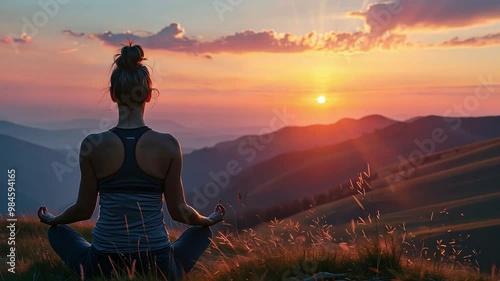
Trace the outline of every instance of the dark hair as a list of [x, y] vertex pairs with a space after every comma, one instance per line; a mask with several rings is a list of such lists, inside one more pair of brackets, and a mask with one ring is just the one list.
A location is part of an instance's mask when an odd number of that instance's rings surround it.
[[152, 87], [152, 81], [147, 67], [141, 63], [142, 61], [147, 59], [144, 56], [144, 51], [140, 45], [132, 45], [132, 41], [122, 47], [120, 53], [115, 55], [113, 64], [114, 68], [111, 75], [110, 82], [110, 92], [115, 95], [119, 104], [132, 108], [143, 104], [153, 92], [158, 90]]

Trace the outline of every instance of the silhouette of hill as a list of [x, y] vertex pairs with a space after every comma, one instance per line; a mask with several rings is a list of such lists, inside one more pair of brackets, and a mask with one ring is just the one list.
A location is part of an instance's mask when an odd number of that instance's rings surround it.
[[269, 134], [265, 134], [261, 136], [253, 135], [246, 135], [233, 140], [219, 143], [212, 147], [196, 150], [184, 156], [183, 180], [187, 190], [197, 187], [201, 187], [211, 180], [210, 173], [225, 170], [229, 161], [236, 161], [239, 167], [244, 168], [258, 163], [283, 153], [320, 147], [342, 142], [393, 124], [397, 122], [380, 115], [371, 115], [358, 120], [350, 119], [343, 119], [333, 124], [325, 125], [314, 125], [302, 127], [295, 126], [291, 127], [285, 127]]
[[[80, 172], [77, 164], [78, 158], [74, 159], [68, 154], [63, 154], [50, 149], [8, 136], [0, 135], [0, 141], [2, 145], [0, 148], [0, 169], [5, 173], [4, 177], [7, 178], [7, 169], [15, 169], [16, 181], [15, 185], [16, 191], [16, 213], [19, 215], [26, 212], [33, 216], [39, 206], [44, 204], [54, 209], [56, 209], [74, 202], [76, 198], [80, 176]], [[54, 169], [53, 164], [60, 168], [64, 166], [67, 172], [58, 174]], [[0, 201], [6, 202], [7, 192], [0, 192]], [[1, 208], [0, 213], [5, 213], [7, 208]]]

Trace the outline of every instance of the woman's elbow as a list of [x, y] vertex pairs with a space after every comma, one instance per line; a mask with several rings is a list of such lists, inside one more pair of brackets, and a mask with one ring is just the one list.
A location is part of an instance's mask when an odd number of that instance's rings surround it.
[[82, 220], [88, 220], [92, 218], [93, 212], [84, 214], [83, 213]]
[[186, 217], [179, 212], [169, 212], [172, 219], [173, 220], [177, 222], [184, 223], [186, 223]]
[[167, 204], [167, 208], [170, 216], [172, 220], [183, 223], [186, 223], [189, 219], [190, 212], [189, 211], [186, 204], [183, 203], [179, 204], [174, 204], [170, 203], [172, 204]]
[[87, 208], [83, 207], [84, 208], [78, 208], [78, 206], [76, 206], [76, 210], [79, 215], [80, 216], [78, 216], [80, 220], [87, 220], [91, 218], [92, 218], [94, 210], [93, 209], [91, 210]]

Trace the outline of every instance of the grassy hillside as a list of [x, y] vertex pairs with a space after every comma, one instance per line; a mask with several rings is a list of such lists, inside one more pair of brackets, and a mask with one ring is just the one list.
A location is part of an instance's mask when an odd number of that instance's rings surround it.
[[[336, 230], [346, 242], [351, 238], [345, 229], [352, 233], [352, 223], [364, 227], [369, 214], [373, 219], [380, 212], [380, 228], [387, 224], [395, 226], [405, 223], [406, 230], [412, 233], [417, 245], [436, 246], [436, 237], [441, 237], [443, 243], [460, 244], [463, 255], [477, 255], [477, 260], [483, 269], [488, 269], [491, 265], [500, 262], [500, 257], [496, 250], [500, 245], [496, 237], [500, 236], [500, 210], [497, 206], [500, 198], [500, 139], [492, 140], [442, 152], [438, 159], [419, 166], [412, 177], [389, 187], [386, 178], [380, 178], [370, 182], [371, 188], [363, 187], [370, 191], [366, 195], [358, 194], [356, 198], [350, 197], [319, 206], [288, 218], [303, 225], [312, 219], [319, 218], [322, 223], [336, 225]], [[258, 230], [268, 234], [267, 226], [261, 225]]]
[[[395, 139], [382, 139], [382, 131], [387, 135], [408, 133], [400, 138], [408, 140], [415, 136], [405, 130], [405, 124], [396, 131], [384, 130], [341, 144], [279, 156], [281, 166], [276, 165], [275, 159], [263, 162], [262, 175], [275, 176], [278, 180], [302, 180], [296, 173], [304, 177], [303, 181], [313, 186], [318, 178], [327, 175], [327, 164], [334, 165], [329, 170], [339, 174], [338, 180], [353, 178], [352, 186], [343, 184], [341, 190], [336, 183], [329, 183], [339, 192], [358, 192], [355, 197], [351, 196], [312, 208], [286, 219], [278, 219], [234, 233], [235, 219], [228, 215], [222, 227], [214, 228], [216, 234], [209, 249], [189, 276], [189, 280], [305, 280], [314, 274], [324, 272], [344, 275], [334, 280], [411, 280], [498, 280], [498, 276], [500, 223], [500, 211], [498, 204], [500, 197], [500, 139], [490, 139], [496, 132], [481, 128], [472, 120], [470, 124], [463, 123], [462, 130], [449, 132], [449, 143], [441, 147], [440, 152], [428, 155], [411, 175], [396, 183], [386, 180], [390, 173], [399, 172], [399, 162], [383, 165], [385, 160], [378, 160], [378, 169], [364, 172], [356, 179], [351, 173], [356, 174], [367, 164], [361, 160], [390, 155], [409, 152]], [[58, 281], [77, 279], [65, 268], [60, 260], [51, 250], [46, 239], [47, 226], [41, 224], [35, 219], [24, 217], [18, 222], [16, 237], [17, 273], [12, 275], [6, 271], [7, 231], [0, 232], [0, 280]], [[16, 151], [24, 151], [18, 158], [19, 163], [31, 163], [33, 180], [53, 175], [49, 165], [55, 158], [64, 161], [64, 156], [25, 142], [22, 147], [3, 151], [2, 157], [15, 155]], [[286, 186], [275, 190], [258, 189], [261, 194], [255, 199], [280, 201], [288, 191]], [[40, 190], [32, 200], [48, 197], [63, 190], [61, 186], [48, 186], [55, 189]], [[73, 224], [90, 241], [93, 222]], [[160, 280], [153, 276], [121, 276], [118, 280]], [[305, 164], [296, 166], [298, 171], [286, 174], [300, 156], [309, 155]], [[423, 118], [416, 121], [422, 133], [433, 123]], [[344, 164], [357, 155], [360, 165]], [[3, 144], [12, 141], [8, 136], [1, 136]], [[0, 228], [6, 230], [6, 221], [1, 217]], [[30, 155], [34, 155], [45, 164], [30, 160]], [[172, 240], [179, 235], [179, 231], [171, 230]], [[17, 197], [30, 198], [20, 190]], [[28, 187], [29, 183], [19, 181], [18, 185]], [[472, 143], [465, 146], [455, 146], [460, 142]], [[489, 140], [481, 142], [472, 142], [477, 138]], [[311, 189], [304, 189], [305, 194], [312, 194]], [[316, 174], [311, 167], [321, 168]], [[245, 203], [252, 203], [251, 198]]]
[[[436, 259], [427, 261], [411, 257], [402, 252], [404, 245], [396, 232], [390, 235], [382, 234], [387, 238], [393, 237], [393, 242], [383, 247], [375, 247], [373, 243], [357, 242], [345, 243], [336, 238], [331, 226], [311, 222], [315, 227], [311, 232], [302, 232], [305, 226], [292, 223], [276, 221], [266, 226], [274, 230], [272, 235], [263, 236], [250, 229], [238, 235], [218, 232], [215, 236], [212, 243], [193, 270], [188, 276], [187, 280], [227, 281], [232, 280], [303, 280], [312, 281], [311, 276], [318, 274], [336, 276], [336, 280], [408, 280], [477, 281], [496, 280], [498, 272], [494, 271], [489, 274], [480, 275], [473, 263], [461, 263]], [[77, 281], [76, 276], [66, 268], [60, 259], [51, 249], [46, 238], [47, 226], [41, 224], [35, 219], [23, 219], [17, 223], [16, 248], [17, 255], [16, 274], [9, 273], [5, 263], [6, 243], [0, 244], [0, 279], [7, 281]], [[139, 275], [133, 271], [126, 273], [118, 270], [116, 280], [154, 281], [163, 279], [154, 274]], [[91, 232], [93, 225], [88, 223], [77, 223], [73, 225], [87, 240], [91, 241]], [[171, 239], [173, 242], [180, 232], [171, 230]], [[5, 220], [1, 220], [0, 227], [6, 228]], [[0, 237], [5, 242], [6, 235], [3, 231]], [[283, 226], [283, 231], [277, 230], [277, 226]], [[93, 280], [102, 281], [101, 277]]]
[[[349, 197], [313, 208], [290, 218], [263, 223], [254, 229], [245, 229], [238, 233], [214, 228], [215, 234], [212, 243], [187, 280], [221, 281], [226, 280], [303, 280], [312, 281], [311, 276], [334, 274], [336, 280], [422, 280], [463, 281], [498, 280], [498, 236], [500, 232], [500, 212], [497, 206], [500, 199], [500, 173], [500, 138], [441, 152], [441, 156], [420, 166], [412, 177], [391, 187], [383, 186], [387, 183], [383, 177], [371, 181], [372, 173], [367, 171], [353, 182], [353, 190], [359, 190], [356, 199]], [[51, 249], [46, 238], [47, 226], [41, 224], [35, 219], [23, 218], [17, 224], [18, 230], [16, 236], [17, 274], [6, 272], [5, 255], [8, 249], [6, 232], [0, 232], [0, 272], [2, 280], [59, 281], [78, 281]], [[119, 277], [113, 280], [134, 280], [151, 281], [162, 279], [152, 274], [143, 276], [118, 272]], [[92, 222], [72, 224], [87, 240], [91, 241]], [[170, 230], [172, 242], [180, 235], [180, 230]], [[5, 229], [6, 223], [2, 217], [0, 228]], [[231, 219], [223, 223], [230, 227]]]

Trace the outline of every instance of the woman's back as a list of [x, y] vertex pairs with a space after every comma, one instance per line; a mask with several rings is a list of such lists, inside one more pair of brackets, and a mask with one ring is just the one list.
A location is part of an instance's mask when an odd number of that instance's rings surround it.
[[145, 126], [134, 128], [119, 128], [115, 127], [102, 134], [102, 140], [92, 153], [92, 163], [98, 179], [99, 201], [99, 218], [93, 231], [93, 247], [103, 253], [128, 253], [153, 251], [170, 246], [168, 233], [165, 227], [162, 208], [163, 204], [164, 181], [167, 169], [169, 149], [162, 140], [168, 135], [158, 133]]
[[[143, 118], [145, 106], [151, 99], [154, 90], [148, 68], [141, 63], [145, 59], [142, 47], [130, 43], [122, 48], [119, 54], [114, 56], [114, 67], [110, 79], [110, 99], [118, 105], [118, 122], [115, 128], [102, 133], [88, 135], [82, 142], [79, 156], [81, 177], [77, 201], [60, 215], [54, 216], [43, 205], [37, 210], [41, 222], [51, 225], [48, 231], [49, 242], [54, 250], [69, 267], [82, 279], [98, 275], [110, 276], [113, 272], [130, 274], [129, 270], [134, 268], [140, 272], [151, 269], [154, 273], [161, 273], [161, 279], [180, 280], [185, 273], [189, 272], [210, 244], [212, 233], [209, 227], [221, 221], [225, 213], [223, 206], [218, 204], [215, 212], [208, 217], [201, 215], [193, 208], [186, 203], [181, 177], [182, 165], [182, 151], [179, 143], [172, 135], [155, 132], [145, 125]], [[67, 224], [91, 218], [97, 202], [99, 197], [99, 217], [93, 232], [92, 245], [79, 233]], [[165, 200], [170, 217], [174, 220], [192, 226], [186, 230], [171, 245], [163, 218], [163, 198]]]
[[[153, 130], [148, 130], [142, 134], [139, 140], [136, 140], [136, 150], [135, 154], [138, 166], [147, 174], [153, 177], [160, 178], [165, 178], [171, 158], [172, 148], [172, 143], [176, 140], [170, 135], [157, 132]], [[92, 149], [91, 158], [92, 165], [97, 178], [100, 179], [109, 176], [118, 171], [122, 164], [125, 156], [124, 151], [124, 147], [121, 139], [114, 133], [109, 130], [95, 136], [95, 144]], [[124, 129], [116, 128], [123, 131], [131, 130], [132, 132], [135, 129]]]

